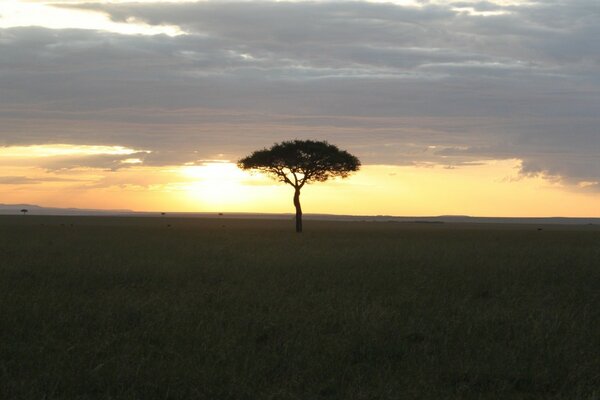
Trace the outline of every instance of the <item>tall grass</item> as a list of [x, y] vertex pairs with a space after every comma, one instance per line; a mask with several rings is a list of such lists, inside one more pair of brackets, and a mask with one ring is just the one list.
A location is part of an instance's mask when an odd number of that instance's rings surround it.
[[594, 227], [573, 228], [518, 226], [325, 222], [307, 221], [304, 235], [293, 233], [292, 221], [146, 218], [82, 218], [21, 216], [0, 218], [0, 399], [524, 399], [600, 399], [600, 230]]

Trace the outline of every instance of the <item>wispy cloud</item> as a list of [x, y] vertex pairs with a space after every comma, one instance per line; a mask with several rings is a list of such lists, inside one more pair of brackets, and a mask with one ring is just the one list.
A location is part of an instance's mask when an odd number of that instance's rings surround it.
[[0, 185], [30, 185], [43, 183], [54, 182], [82, 182], [82, 180], [73, 178], [51, 177], [36, 178], [32, 178], [24, 176], [0, 176]]

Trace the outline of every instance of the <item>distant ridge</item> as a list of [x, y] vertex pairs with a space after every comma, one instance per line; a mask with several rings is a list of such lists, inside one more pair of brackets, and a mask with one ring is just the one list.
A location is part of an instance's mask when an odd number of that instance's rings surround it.
[[135, 214], [135, 212], [131, 210], [111, 210], [89, 209], [67, 208], [61, 208], [45, 207], [37, 205], [27, 204], [0, 204], [0, 214], [5, 215], [12, 215], [21, 214], [21, 209], [28, 209], [28, 214], [37, 215], [52, 215], [63, 216], [74, 215], [78, 216], [91, 215], [96, 215], [100, 216], [105, 215], [112, 215]]
[[[520, 224], [558, 224], [579, 225], [600, 224], [600, 218], [570, 217], [474, 217], [463, 215], [424, 216], [418, 217], [382, 215], [368, 216], [321, 214], [305, 214], [305, 218], [311, 220], [352, 221], [387, 222], [408, 223], [495, 223]], [[99, 216], [162, 217], [162, 212], [147, 212], [122, 209], [112, 210], [46, 207], [29, 204], [0, 204], [0, 215], [20, 215], [22, 209], [28, 209], [28, 215], [65, 216]], [[166, 212], [165, 215], [169, 217], [192, 218], [244, 218], [267, 219], [286, 219], [293, 218], [293, 214], [249, 213], [189, 212]]]

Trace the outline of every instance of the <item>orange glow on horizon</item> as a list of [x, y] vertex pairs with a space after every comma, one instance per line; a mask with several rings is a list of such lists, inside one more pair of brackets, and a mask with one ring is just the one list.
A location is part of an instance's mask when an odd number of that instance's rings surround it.
[[[116, 154], [124, 156], [124, 168], [110, 171], [91, 168], [75, 168], [62, 171], [51, 171], [35, 165], [0, 165], [0, 184], [3, 189], [0, 203], [27, 203], [50, 207], [68, 207], [102, 209], [127, 209], [140, 211], [193, 212], [232, 212], [293, 213], [292, 188], [263, 176], [243, 171], [231, 162], [207, 162], [201, 165], [158, 167], [145, 166], [136, 159], [126, 156], [137, 151], [114, 147], [83, 147], [83, 148], [39, 150], [38, 157], [58, 157], [87, 152], [86, 154]], [[501, 160], [450, 169], [439, 166], [418, 167], [414, 166], [367, 165], [349, 178], [307, 185], [302, 191], [303, 210], [307, 213], [366, 215], [401, 215], [416, 216], [439, 215], [506, 216], [600, 216], [600, 200], [597, 193], [587, 192], [583, 188], [569, 187], [538, 177], [522, 177], [518, 175], [519, 160]]]

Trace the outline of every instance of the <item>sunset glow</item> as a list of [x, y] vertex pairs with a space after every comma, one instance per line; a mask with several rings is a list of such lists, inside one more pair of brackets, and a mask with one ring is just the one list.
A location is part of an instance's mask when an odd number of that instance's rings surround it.
[[208, 163], [197, 166], [187, 166], [182, 168], [182, 173], [184, 177], [191, 179], [191, 182], [182, 184], [182, 188], [187, 196], [192, 200], [204, 204], [205, 207], [209, 207], [216, 210], [221, 209], [229, 209], [233, 206], [240, 207], [240, 200], [244, 198], [243, 202], [248, 202], [252, 192], [252, 188], [247, 184], [251, 182], [253, 176], [238, 169], [234, 163], [222, 162], [220, 163]]
[[[584, 216], [597, 215], [597, 198], [593, 192], [566, 190], [561, 184], [538, 177], [519, 177], [519, 160], [505, 160], [452, 169], [437, 166], [423, 167], [369, 165], [350, 178], [308, 185], [303, 189], [302, 198], [305, 213], [370, 215], [411, 215], [420, 216], [449, 214], [483, 216]], [[29, 166], [0, 166], [0, 174], [5, 177], [0, 183], [4, 189], [4, 203], [32, 202], [57, 207], [100, 208], [179, 212], [235, 212], [292, 213], [292, 188], [260, 174], [241, 171], [232, 162], [207, 162], [199, 165], [163, 167], [148, 167], [132, 163], [126, 168], [109, 171], [86, 168], [71, 169], [67, 174]], [[128, 152], [122, 149], [104, 149], [103, 151]]]

